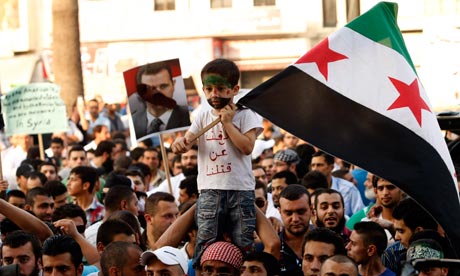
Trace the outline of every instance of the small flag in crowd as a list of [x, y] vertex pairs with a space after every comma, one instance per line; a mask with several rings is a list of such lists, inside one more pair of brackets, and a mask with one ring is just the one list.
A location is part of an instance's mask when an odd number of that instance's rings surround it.
[[396, 22], [397, 4], [381, 2], [370, 10], [328, 37], [283, 71], [254, 89], [238, 102], [255, 111], [275, 124], [331, 154], [357, 165], [395, 184], [425, 208], [442, 225], [453, 247], [460, 254], [460, 204], [453, 165], [434, 113], [409, 55]]

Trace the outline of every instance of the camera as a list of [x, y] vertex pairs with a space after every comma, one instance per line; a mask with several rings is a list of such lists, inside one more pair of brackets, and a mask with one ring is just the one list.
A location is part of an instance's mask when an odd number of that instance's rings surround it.
[[15, 276], [19, 275], [19, 265], [17, 264], [10, 264], [12, 265], [1, 266], [0, 269], [0, 276]]

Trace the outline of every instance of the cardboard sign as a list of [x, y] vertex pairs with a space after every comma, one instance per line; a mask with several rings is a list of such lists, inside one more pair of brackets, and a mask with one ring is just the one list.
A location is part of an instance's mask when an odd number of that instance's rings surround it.
[[66, 115], [66, 107], [60, 96], [60, 87], [51, 83], [34, 83], [27, 85], [21, 86], [13, 90], [2, 96], [1, 101], [2, 108], [5, 125], [5, 131], [6, 135], [21, 134], [37, 134], [64, 131], [68, 131], [68, 123]]

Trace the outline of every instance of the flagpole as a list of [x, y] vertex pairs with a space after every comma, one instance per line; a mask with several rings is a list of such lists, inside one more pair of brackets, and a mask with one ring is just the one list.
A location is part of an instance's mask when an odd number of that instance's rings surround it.
[[43, 138], [41, 133], [38, 134], [39, 149], [40, 155], [40, 159], [44, 161], [45, 159], [44, 151]]

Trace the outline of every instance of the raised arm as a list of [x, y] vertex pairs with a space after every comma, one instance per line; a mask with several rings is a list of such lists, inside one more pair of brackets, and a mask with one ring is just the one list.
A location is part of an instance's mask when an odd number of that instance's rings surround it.
[[43, 242], [49, 237], [53, 235], [51, 229], [42, 221], [38, 218], [24, 210], [17, 207], [9, 203], [3, 199], [0, 199], [0, 212], [23, 230], [30, 232], [36, 235], [41, 242]]
[[281, 243], [278, 236], [271, 223], [265, 216], [261, 210], [256, 206], [256, 231], [258, 235], [264, 246], [264, 252], [270, 253], [278, 259], [280, 258]]
[[156, 247], [151, 250], [165, 246], [177, 247], [185, 236], [192, 225], [194, 220], [194, 216], [196, 207], [196, 203], [180, 216], [178, 218], [160, 237], [156, 242], [154, 246]]

